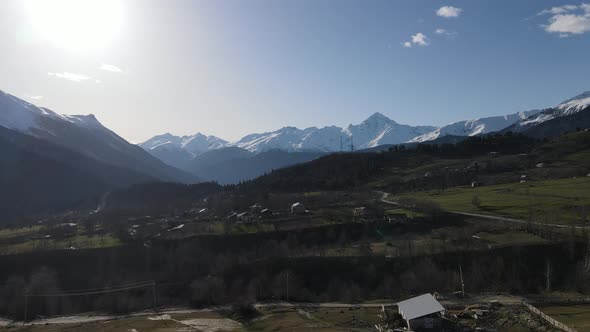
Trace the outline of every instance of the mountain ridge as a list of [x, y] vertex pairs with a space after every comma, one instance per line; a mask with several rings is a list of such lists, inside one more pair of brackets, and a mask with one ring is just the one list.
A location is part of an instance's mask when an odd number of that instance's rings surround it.
[[368, 148], [383, 144], [393, 144], [402, 143], [418, 135], [435, 129], [435, 126], [414, 126], [399, 124], [378, 112], [373, 114], [357, 125], [351, 124], [344, 128], [336, 126], [310, 127], [302, 129], [292, 126], [286, 126], [273, 131], [249, 134], [234, 142], [229, 142], [217, 137], [204, 135], [200, 133], [190, 136], [175, 136], [168, 133], [156, 136], [138, 145], [154, 155], [158, 155], [162, 149], [172, 150], [167, 144], [172, 145], [174, 149], [179, 149], [192, 152], [182, 146], [183, 139], [199, 135], [213, 141], [210, 150], [234, 146], [256, 153], [279, 149], [289, 152], [333, 152], [350, 150], [351, 148]]
[[100, 123], [94, 115], [61, 115], [47, 108], [39, 107], [4, 92], [0, 90], [0, 126], [56, 144], [109, 165], [129, 169], [164, 181], [187, 182], [197, 182], [196, 178], [192, 175], [168, 165], [139, 147], [130, 143]]
[[[563, 118], [568, 118], [589, 109], [590, 107], [590, 91], [587, 91], [565, 100], [557, 105], [541, 110], [536, 113], [521, 120], [502, 130], [502, 132], [513, 131], [511, 132], [525, 133], [534, 130], [532, 129], [546, 123], [558, 123], [552, 120]], [[576, 122], [565, 125], [561, 120], [559, 133], [567, 128], [571, 129], [578, 126]], [[553, 131], [545, 125], [543, 131], [549, 134]], [[554, 134], [549, 135], [553, 136]]]

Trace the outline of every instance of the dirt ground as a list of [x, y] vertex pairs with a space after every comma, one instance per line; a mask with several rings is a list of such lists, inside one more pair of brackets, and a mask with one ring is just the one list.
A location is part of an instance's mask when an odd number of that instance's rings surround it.
[[38, 323], [31, 325], [14, 325], [10, 327], [0, 327], [0, 331], [29, 332], [46, 331], [50, 332], [67, 331], [109, 332], [114, 331], [141, 332], [167, 332], [176, 331], [180, 332], [191, 331], [214, 332], [249, 331], [349, 331], [353, 329], [357, 331], [372, 331], [371, 327], [378, 319], [377, 315], [380, 309], [375, 307], [367, 308], [331, 308], [293, 308], [268, 307], [259, 309], [259, 316], [246, 322], [241, 322], [235, 319], [230, 318], [225, 311], [204, 311], [180, 313], [167, 313], [101, 320], [77, 322], [75, 317], [67, 319], [62, 317], [57, 324], [54, 320], [51, 324]]

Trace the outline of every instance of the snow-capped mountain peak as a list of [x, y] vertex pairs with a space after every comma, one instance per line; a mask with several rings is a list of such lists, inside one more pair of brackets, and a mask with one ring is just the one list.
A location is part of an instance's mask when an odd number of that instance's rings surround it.
[[370, 116], [365, 120], [361, 123], [371, 124], [390, 123], [397, 124], [395, 121], [382, 114], [383, 113], [376, 112]]
[[39, 131], [52, 132], [44, 123], [47, 120], [65, 121], [80, 127], [85, 128], [104, 129], [104, 127], [96, 118], [93, 114], [85, 115], [65, 115], [59, 114], [49, 109], [43, 107], [39, 107], [4, 92], [0, 90], [0, 109], [3, 109], [0, 113], [0, 126], [19, 131], [28, 134], [34, 134], [35, 131]]
[[583, 93], [567, 100], [554, 107], [565, 112], [561, 115], [567, 115], [575, 113], [584, 109], [590, 106], [590, 90]]
[[417, 136], [430, 132], [437, 128], [430, 126], [412, 126], [399, 124], [380, 113], [377, 112], [358, 125], [349, 125], [344, 131], [350, 138], [353, 146], [357, 149], [362, 149], [375, 147], [379, 145], [403, 143]]

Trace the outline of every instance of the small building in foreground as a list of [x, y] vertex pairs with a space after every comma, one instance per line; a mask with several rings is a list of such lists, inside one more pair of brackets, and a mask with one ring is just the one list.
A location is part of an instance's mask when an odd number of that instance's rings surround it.
[[407, 325], [410, 330], [431, 330], [436, 331], [443, 323], [441, 316], [443, 316], [445, 312], [444, 307], [430, 294], [425, 294], [402, 301], [398, 303], [398, 312], [406, 322]]
[[302, 203], [298, 202], [297, 202], [291, 205], [291, 213], [294, 214], [304, 214], [307, 212], [305, 207]]

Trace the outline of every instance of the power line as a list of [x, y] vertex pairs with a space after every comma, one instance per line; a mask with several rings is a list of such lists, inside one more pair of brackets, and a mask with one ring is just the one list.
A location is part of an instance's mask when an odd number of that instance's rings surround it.
[[55, 293], [35, 294], [25, 294], [25, 296], [30, 297], [53, 297], [74, 296], [78, 296], [87, 295], [98, 294], [128, 290], [133, 289], [142, 288], [155, 285], [155, 282], [151, 282], [147, 283], [141, 284], [140, 285], [120, 287], [115, 288], [115, 287], [99, 290], [88, 291], [78, 292]]
[[[82, 292], [99, 291], [129, 287], [144, 285], [150, 285], [155, 281], [144, 281], [142, 282], [138, 282], [125, 284], [114, 286], [109, 286], [97, 288], [93, 288], [75, 289], [65, 291], [62, 293], [75, 293]], [[34, 296], [34, 294], [25, 294], [30, 296]]]
[[116, 286], [105, 287], [101, 289], [97, 288], [83, 289], [70, 291], [59, 293], [30, 294], [25, 292], [24, 297], [24, 318], [23, 325], [27, 320], [28, 309], [27, 311], [29, 297], [58, 297], [79, 296], [100, 294], [117, 292], [129, 290], [149, 287], [153, 287], [153, 302], [154, 310], [156, 310], [156, 280], [152, 281], [148, 281], [131, 284], [122, 285]]

